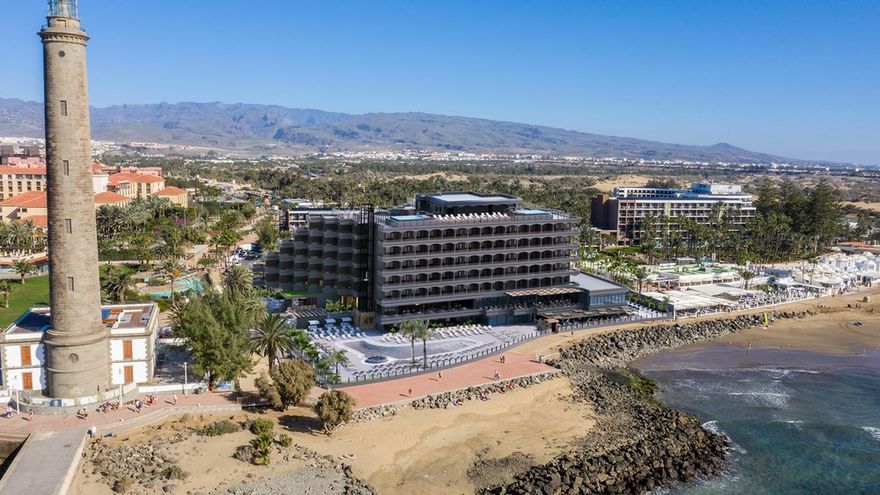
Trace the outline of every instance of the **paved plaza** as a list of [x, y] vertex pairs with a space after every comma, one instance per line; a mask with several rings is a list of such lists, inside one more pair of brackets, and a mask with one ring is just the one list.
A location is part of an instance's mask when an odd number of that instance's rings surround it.
[[427, 356], [427, 369], [446, 367], [498, 352], [519, 342], [539, 335], [534, 325], [517, 325], [494, 327], [488, 325], [470, 324], [447, 327], [433, 330], [434, 335], [426, 343], [416, 340], [415, 347], [407, 337], [397, 334], [363, 330], [344, 324], [340, 326], [310, 327], [309, 334], [314, 343], [326, 352], [335, 349], [345, 351], [349, 363], [340, 369], [341, 381], [347, 383], [377, 379], [419, 372], [425, 369], [425, 352]]
[[441, 393], [494, 382], [496, 370], [502, 380], [552, 371], [556, 369], [540, 362], [532, 354], [520, 352], [504, 352], [504, 363], [500, 362], [500, 354], [467, 363], [454, 368], [408, 376], [392, 380], [349, 386], [342, 389], [354, 398], [358, 409], [383, 404], [389, 404], [397, 402], [407, 402], [427, 395]]

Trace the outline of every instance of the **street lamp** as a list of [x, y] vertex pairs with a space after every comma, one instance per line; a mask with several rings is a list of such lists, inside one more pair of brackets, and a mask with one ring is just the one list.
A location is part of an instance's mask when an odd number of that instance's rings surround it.
[[183, 395], [187, 395], [188, 376], [187, 371], [187, 367], [188, 363], [186, 361], [183, 363], [184, 375], [184, 382]]

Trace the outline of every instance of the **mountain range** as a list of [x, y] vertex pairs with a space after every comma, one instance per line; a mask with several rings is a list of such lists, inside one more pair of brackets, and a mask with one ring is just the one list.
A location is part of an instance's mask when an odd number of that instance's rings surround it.
[[[724, 143], [707, 146], [672, 144], [622, 137], [598, 135], [550, 127], [475, 118], [419, 113], [380, 113], [350, 114], [268, 105], [182, 102], [134, 105], [121, 105], [91, 109], [93, 139], [120, 142], [149, 142], [259, 154], [310, 152], [389, 150], [434, 150], [511, 153], [642, 159], [742, 162], [780, 162], [798, 163], [802, 161], [743, 149]], [[43, 137], [43, 103], [0, 98], [0, 136]]]

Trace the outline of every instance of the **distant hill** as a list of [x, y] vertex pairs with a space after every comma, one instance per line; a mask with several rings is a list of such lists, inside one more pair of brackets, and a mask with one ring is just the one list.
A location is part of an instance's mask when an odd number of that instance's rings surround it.
[[[708, 146], [670, 144], [631, 138], [598, 135], [548, 127], [483, 119], [418, 113], [372, 113], [357, 115], [265, 105], [185, 102], [174, 104], [123, 105], [92, 109], [92, 132], [95, 139], [122, 142], [134, 141], [206, 147], [244, 152], [351, 151], [409, 149], [536, 154], [739, 162], [800, 161], [742, 149], [725, 143]], [[42, 137], [42, 103], [0, 98], [0, 136]]]

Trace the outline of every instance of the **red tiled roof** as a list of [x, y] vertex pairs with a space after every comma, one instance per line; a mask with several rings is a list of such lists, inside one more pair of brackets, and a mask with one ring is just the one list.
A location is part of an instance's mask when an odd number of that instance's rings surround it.
[[48, 215], [30, 215], [19, 219], [23, 222], [29, 221], [33, 223], [37, 227], [44, 228], [48, 227]]
[[186, 194], [186, 190], [179, 188], [175, 186], [169, 186], [165, 188], [156, 192], [155, 195], [160, 196], [178, 196]]
[[101, 192], [95, 195], [95, 204], [98, 205], [119, 203], [126, 202], [130, 200], [130, 198], [111, 191], [104, 191], [106, 192]]
[[134, 182], [147, 183], [153, 183], [164, 182], [164, 179], [158, 176], [149, 174], [134, 174], [134, 177], [130, 180]]
[[0, 206], [22, 207], [41, 208], [47, 208], [47, 197], [45, 191], [29, 191], [24, 193], [19, 194], [0, 203]]
[[165, 181], [161, 177], [150, 174], [140, 174], [128, 172], [120, 172], [112, 175], [108, 179], [108, 185], [117, 185], [121, 182], [150, 183], [155, 183]]
[[46, 175], [46, 167], [28, 167], [6, 166], [0, 166], [0, 174], [19, 174]]

